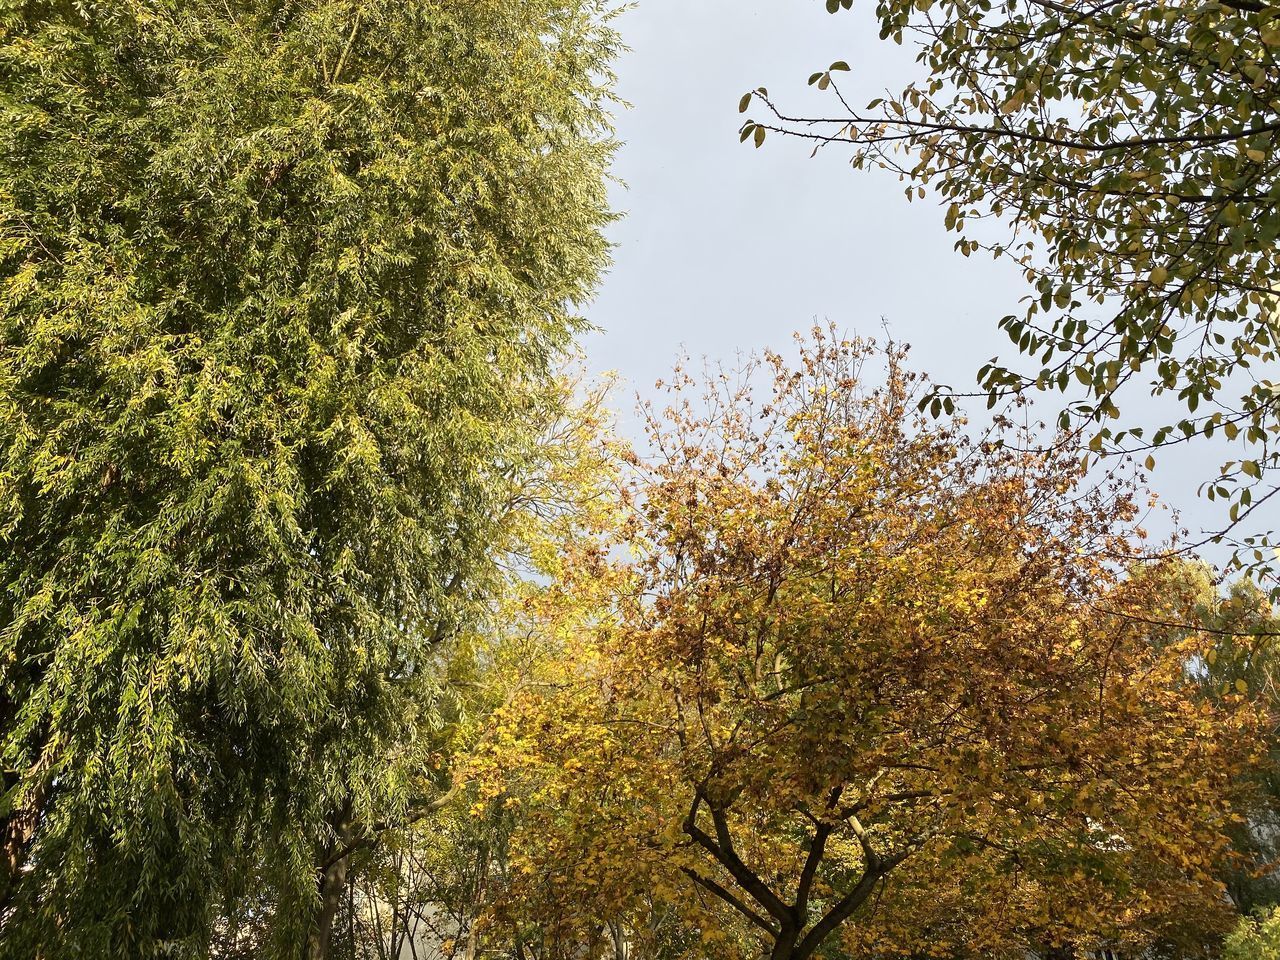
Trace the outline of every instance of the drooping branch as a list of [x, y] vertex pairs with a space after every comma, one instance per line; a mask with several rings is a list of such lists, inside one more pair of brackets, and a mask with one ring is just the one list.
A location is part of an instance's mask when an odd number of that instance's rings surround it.
[[[386, 831], [392, 828], [392, 824], [384, 821], [374, 823], [366, 829], [356, 828], [357, 836], [330, 856], [320, 867], [321, 871], [327, 870], [335, 864], [349, 857], [363, 847], [375, 845]], [[464, 782], [456, 779], [446, 792], [431, 800], [414, 802], [409, 805], [407, 818], [402, 822], [406, 825], [414, 824], [443, 809], [458, 795]]]

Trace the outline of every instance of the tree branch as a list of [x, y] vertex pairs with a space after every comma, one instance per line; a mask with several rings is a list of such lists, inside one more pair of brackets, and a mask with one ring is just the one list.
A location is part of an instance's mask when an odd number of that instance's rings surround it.
[[[847, 118], [798, 118], [782, 114], [771, 100], [756, 93], [778, 120], [787, 124], [862, 126], [877, 124], [914, 131], [895, 137], [879, 137], [875, 140], [909, 139], [928, 133], [954, 133], [991, 139], [1009, 139], [1090, 152], [1114, 152], [1132, 148], [1180, 144], [1222, 144], [1280, 130], [1280, 121], [1241, 130], [1214, 134], [1179, 134], [1149, 137], [1137, 137], [1104, 144], [1089, 141], [1060, 138], [1009, 127], [991, 127], [891, 117], [865, 118], [852, 111]], [[784, 127], [776, 127], [766, 124], [755, 125], [783, 135], [834, 143], [843, 139], [839, 134], [804, 133]]]
[[794, 909], [798, 925], [802, 927], [807, 918], [808, 902], [812, 884], [825, 853], [825, 847], [832, 830], [830, 824], [822, 823], [815, 828], [808, 853], [799, 878]]
[[792, 920], [792, 911], [741, 859], [734, 848], [725, 815], [707, 801], [707, 807], [711, 814], [717, 837], [713, 839], [695, 823], [699, 800], [706, 801], [700, 790], [684, 826], [686, 834], [717, 860], [730, 874], [742, 889], [782, 925]]
[[683, 867], [683, 872], [687, 875], [697, 884], [707, 889], [717, 897], [733, 907], [750, 921], [764, 930], [772, 937], [778, 937], [779, 930], [753, 910], [740, 899], [715, 881], [709, 878], [703, 877], [691, 868]]
[[877, 883], [908, 856], [913, 848], [909, 848], [885, 860], [876, 857], [874, 862], [869, 862], [858, 884], [843, 897], [816, 923], [795, 948], [794, 954], [795, 960], [805, 960], [846, 920], [868, 899]]

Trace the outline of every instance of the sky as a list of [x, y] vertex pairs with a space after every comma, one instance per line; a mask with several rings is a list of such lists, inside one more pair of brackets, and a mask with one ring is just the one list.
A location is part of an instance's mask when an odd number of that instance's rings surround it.
[[944, 380], [949, 376], [971, 383], [974, 371], [1000, 346], [991, 307], [1008, 314], [1023, 291], [1011, 264], [958, 256], [932, 201], [908, 203], [895, 176], [855, 170], [833, 148], [812, 159], [799, 141], [772, 140], [759, 150], [739, 143], [737, 103], [744, 92], [762, 84], [786, 104], [822, 106], [826, 99], [805, 85], [806, 76], [840, 58], [854, 65], [853, 79], [868, 98], [910, 72], [907, 51], [879, 41], [868, 15], [827, 15], [820, 0], [642, 0], [618, 22], [630, 50], [618, 65], [620, 95], [633, 106], [619, 112], [617, 175], [628, 184], [613, 195], [626, 217], [613, 231], [616, 262], [591, 315], [604, 333], [588, 342], [593, 362], [645, 385], [667, 370], [680, 347], [717, 358], [767, 345], [782, 346], [793, 331], [827, 319], [852, 333], [880, 333], [884, 319], [895, 337], [913, 343], [917, 363]]
[[[584, 343], [591, 369], [616, 372], [624, 379], [618, 402], [623, 430], [634, 429], [632, 397], [647, 394], [681, 354], [731, 362], [737, 353], [787, 347], [794, 332], [828, 321], [846, 333], [884, 337], [910, 343], [912, 366], [961, 391], [973, 388], [977, 369], [995, 355], [1015, 360], [1014, 348], [997, 326], [1000, 317], [1017, 312], [1026, 288], [1012, 262], [956, 253], [935, 198], [909, 203], [895, 174], [853, 169], [835, 147], [813, 157], [800, 141], [771, 137], [760, 150], [738, 142], [741, 94], [763, 84], [782, 105], [816, 113], [828, 103], [805, 79], [839, 59], [853, 67], [843, 86], [861, 104], [914, 75], [913, 51], [878, 39], [871, 0], [859, 0], [853, 12], [828, 15], [821, 0], [642, 0], [616, 22], [629, 49], [617, 64], [618, 92], [631, 106], [617, 114], [618, 152], [613, 203], [626, 216], [611, 229], [615, 262], [588, 314], [597, 329]], [[1196, 496], [1196, 486], [1223, 458], [1195, 450], [1163, 457], [1150, 484], [1194, 533], [1217, 520], [1216, 508]], [[1047, 395], [1037, 405], [1040, 418], [1052, 420], [1062, 395]], [[1160, 520], [1151, 521], [1152, 532], [1163, 536]]]

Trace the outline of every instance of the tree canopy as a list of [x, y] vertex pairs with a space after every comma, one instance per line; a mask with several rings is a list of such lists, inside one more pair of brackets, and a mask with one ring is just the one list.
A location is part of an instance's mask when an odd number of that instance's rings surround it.
[[539, 923], [545, 956], [573, 956], [606, 921], [624, 919], [646, 953], [658, 942], [700, 955], [805, 960], [813, 955], [1026, 957], [1029, 951], [1147, 945], [1191, 928], [1189, 951], [1221, 937], [1234, 919], [1216, 870], [1227, 848], [1237, 774], [1253, 755], [1260, 713], [1235, 689], [1213, 703], [1198, 697], [1185, 671], [1212, 641], [1173, 630], [1192, 615], [1193, 594], [1171, 588], [1162, 566], [1126, 565], [1137, 537], [1129, 490], [1080, 487], [1075, 454], [1033, 455], [966, 438], [960, 421], [937, 425], [914, 413], [920, 385], [891, 350], [886, 385], [872, 388], [868, 346], [819, 337], [795, 368], [772, 356], [752, 378], [710, 374], [705, 407], [685, 394], [696, 382], [680, 374], [672, 407], [650, 420], [652, 458], [640, 457], [614, 542], [569, 546], [566, 575], [531, 606], [520, 635], [541, 636], [552, 656], [518, 683], [479, 768], [490, 795], [505, 797], [514, 814], [512, 887], [505, 902], [516, 922]]
[[4, 770], [0, 955], [204, 956], [214, 913], [252, 866], [271, 882], [279, 949], [323, 956], [344, 843], [356, 828], [401, 812], [420, 769], [412, 754], [433, 722], [434, 643], [461, 628], [486, 590], [509, 486], [525, 465], [552, 374], [583, 321], [575, 314], [607, 260], [605, 174], [611, 150], [607, 110], [614, 37], [596, 0], [440, 0], [116, 0], [84, 3], [2, 0], [0, 14], [0, 750]]
[[[938, 196], [958, 251], [1015, 257], [1031, 289], [1023, 311], [1006, 315], [999, 324], [1030, 363], [1029, 370], [993, 358], [978, 374], [990, 400], [1030, 390], [1054, 390], [1078, 396], [1063, 408], [1059, 425], [1085, 432], [1095, 453], [1130, 454], [1149, 463], [1165, 447], [1222, 435], [1229, 444], [1221, 470], [1205, 474], [1204, 493], [1229, 504], [1217, 535], [1236, 545], [1236, 565], [1260, 571], [1273, 561], [1263, 507], [1279, 490], [1280, 385], [1275, 291], [1280, 280], [1280, 174], [1276, 147], [1280, 133], [1280, 7], [1256, 0], [1166, 3], [1152, 0], [878, 0], [875, 9], [882, 39], [917, 43], [918, 77], [900, 90], [864, 102], [845, 60], [817, 70], [808, 81], [830, 95], [830, 111], [796, 116], [761, 88], [742, 97], [741, 110], [753, 112], [741, 132], [760, 146], [769, 130], [849, 152], [854, 167], [882, 166], [905, 179], [908, 199]], [[1131, 412], [1135, 387], [1173, 398], [1155, 423]], [[952, 404], [949, 388], [922, 399], [938, 412]], [[854, 0], [826, 0], [831, 14], [850, 9]]]
[[[1035, 294], [1005, 328], [1043, 369], [1024, 376], [993, 360], [981, 377], [995, 412], [981, 429], [961, 415], [954, 392], [908, 370], [907, 351], [817, 329], [788, 357], [770, 352], [737, 368], [676, 369], [629, 444], [609, 411], [608, 386], [571, 375], [584, 309], [609, 261], [612, 61], [621, 48], [612, 0], [0, 0], [0, 960], [402, 960], [1029, 960], [1072, 960], [1114, 949], [1128, 960], [1221, 960], [1272, 949], [1280, 799], [1275, 602], [1147, 539], [1140, 467], [1091, 473], [1089, 458], [1220, 437], [1244, 451], [1211, 482], [1247, 547], [1280, 465], [1275, 445], [1274, 154], [1279, 18], [1255, 0], [1167, 7], [1145, 0], [878, 0], [885, 37], [919, 36], [926, 78], [900, 95], [854, 110], [839, 61], [810, 78], [843, 112], [831, 118], [792, 118], [762, 89], [745, 96], [744, 140], [798, 134], [899, 172], [916, 199], [938, 188], [963, 254], [980, 251], [972, 224], [995, 217], [1016, 235], [990, 252], [1017, 258]], [[1031, 387], [1066, 390], [1083, 388], [1048, 440], [1021, 420]], [[1121, 414], [1148, 375], [1186, 409], [1155, 431]]]

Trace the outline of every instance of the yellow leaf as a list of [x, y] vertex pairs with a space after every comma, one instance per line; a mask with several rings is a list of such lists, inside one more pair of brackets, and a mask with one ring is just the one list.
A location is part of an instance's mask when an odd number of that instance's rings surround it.
[[1013, 94], [1000, 108], [1000, 112], [1006, 115], [1014, 112], [1022, 106], [1025, 100], [1026, 92], [1023, 88]]

